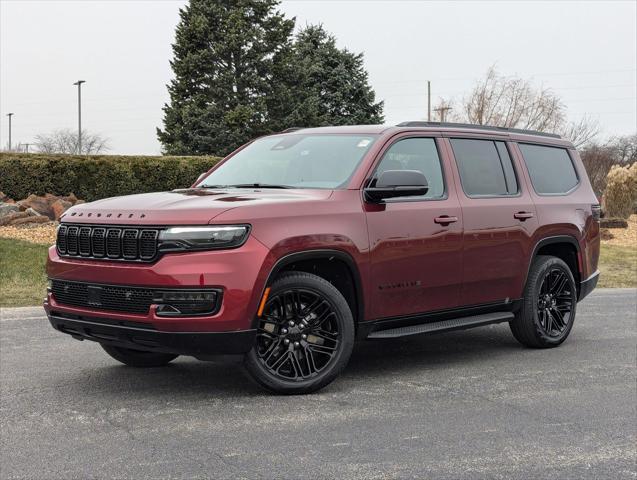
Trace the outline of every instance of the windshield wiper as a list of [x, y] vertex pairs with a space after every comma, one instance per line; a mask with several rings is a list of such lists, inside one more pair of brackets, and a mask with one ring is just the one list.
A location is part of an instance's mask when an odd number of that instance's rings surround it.
[[226, 187], [231, 188], [267, 188], [288, 189], [292, 188], [294, 187], [283, 185], [272, 184], [258, 183], [248, 183], [244, 184], [227, 185]]

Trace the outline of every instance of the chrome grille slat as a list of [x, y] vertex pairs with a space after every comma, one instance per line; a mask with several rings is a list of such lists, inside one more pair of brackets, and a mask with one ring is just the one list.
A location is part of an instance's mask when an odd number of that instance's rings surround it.
[[157, 246], [159, 234], [159, 228], [121, 227], [117, 226], [66, 224], [61, 224], [58, 230], [56, 241], [58, 253], [62, 256], [111, 260], [152, 262], [157, 256], [158, 250]]

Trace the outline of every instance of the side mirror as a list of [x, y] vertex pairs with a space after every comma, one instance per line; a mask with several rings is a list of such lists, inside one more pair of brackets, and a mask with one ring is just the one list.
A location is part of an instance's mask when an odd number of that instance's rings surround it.
[[407, 196], [421, 196], [426, 194], [428, 190], [428, 183], [426, 178], [422, 172], [415, 170], [387, 170], [380, 175], [374, 187], [369, 187], [364, 190], [366, 200], [373, 202], [379, 202], [384, 199]]

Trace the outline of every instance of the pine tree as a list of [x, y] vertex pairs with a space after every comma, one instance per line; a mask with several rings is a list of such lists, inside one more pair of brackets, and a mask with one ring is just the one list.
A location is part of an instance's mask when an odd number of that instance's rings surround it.
[[279, 88], [284, 79], [277, 77], [287, 71], [281, 62], [289, 58], [294, 20], [285, 19], [276, 9], [278, 0], [191, 0], [180, 12], [180, 21], [176, 30], [176, 38], [173, 48], [174, 57], [171, 64], [175, 77], [168, 86], [171, 103], [164, 106], [164, 130], [157, 129], [158, 137], [167, 154], [226, 154], [250, 139], [277, 129], [281, 122], [268, 110], [274, 105], [281, 105], [276, 96], [288, 90]]
[[291, 83], [292, 103], [284, 122], [288, 126], [304, 127], [332, 125], [374, 124], [383, 123], [383, 102], [375, 102], [375, 94], [368, 82], [368, 76], [363, 63], [363, 54], [355, 54], [345, 49], [339, 49], [333, 36], [327, 33], [321, 25], [306, 27], [297, 34], [290, 60], [294, 73], [286, 75]]

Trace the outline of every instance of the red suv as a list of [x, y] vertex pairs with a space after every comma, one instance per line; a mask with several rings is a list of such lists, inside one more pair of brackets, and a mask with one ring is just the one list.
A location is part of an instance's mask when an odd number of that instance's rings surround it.
[[295, 129], [257, 139], [238, 149], [205, 174], [189, 189], [105, 199], [71, 208], [62, 219], [55, 246], [50, 248], [47, 269], [51, 285], [44, 305], [52, 326], [77, 339], [98, 341], [110, 356], [130, 366], [147, 367], [164, 365], [182, 354], [205, 360], [216, 354], [243, 353], [248, 371], [264, 387], [279, 393], [304, 393], [317, 390], [332, 381], [346, 367], [355, 339], [379, 339], [433, 333], [508, 321], [515, 338], [528, 347], [554, 347], [564, 342], [574, 323], [577, 303], [597, 285], [600, 242], [600, 208], [574, 145], [553, 134], [468, 125], [408, 122], [395, 126], [360, 126]]

